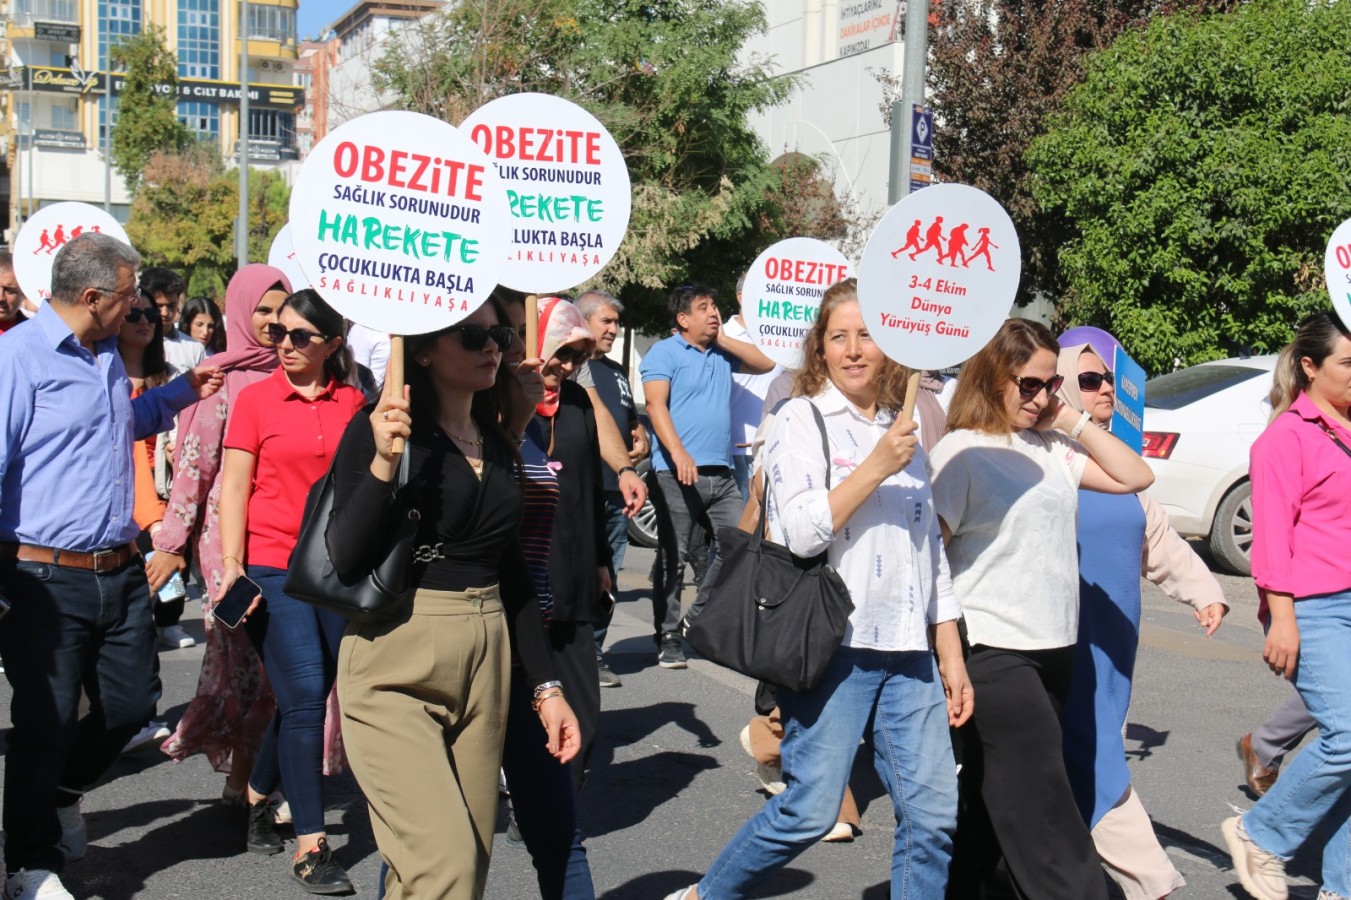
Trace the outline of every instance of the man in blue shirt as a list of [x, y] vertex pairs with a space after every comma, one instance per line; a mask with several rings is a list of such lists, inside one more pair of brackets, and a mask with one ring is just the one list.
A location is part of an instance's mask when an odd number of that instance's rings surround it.
[[681, 612], [682, 575], [693, 535], [699, 525], [716, 540], [718, 528], [737, 525], [744, 502], [732, 474], [731, 392], [733, 371], [769, 372], [775, 364], [756, 347], [723, 334], [713, 288], [686, 284], [672, 293], [668, 304], [676, 325], [676, 334], [651, 346], [640, 367], [648, 414], [657, 437], [650, 480], [650, 493], [657, 516], [660, 561], [655, 573], [653, 605], [660, 667], [686, 668], [678, 628]]
[[[153, 712], [160, 695], [152, 600], [141, 559], [135, 547], [133, 441], [169, 429], [175, 412], [215, 392], [223, 382], [218, 368], [201, 368], [131, 401], [131, 384], [117, 351], [117, 336], [137, 291], [138, 253], [112, 237], [89, 231], [62, 245], [52, 264], [51, 300], [33, 318], [0, 336], [0, 591], [13, 607], [0, 623], [0, 643], [13, 693], [4, 786], [6, 896], [70, 898], [56, 873], [85, 854], [85, 830], [79, 807], [82, 792], [99, 778]], [[89, 714], [77, 718], [82, 686], [90, 702]]]

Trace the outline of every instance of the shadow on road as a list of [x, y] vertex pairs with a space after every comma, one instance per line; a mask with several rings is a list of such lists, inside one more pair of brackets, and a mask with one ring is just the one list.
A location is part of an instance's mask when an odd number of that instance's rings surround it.
[[[601, 895], [600, 900], [655, 900], [695, 883], [702, 877], [700, 873], [678, 870], [669, 870], [641, 875]], [[771, 898], [783, 896], [806, 889], [816, 881], [815, 876], [805, 871], [789, 868], [777, 874], [767, 883], [751, 894], [750, 898]]]

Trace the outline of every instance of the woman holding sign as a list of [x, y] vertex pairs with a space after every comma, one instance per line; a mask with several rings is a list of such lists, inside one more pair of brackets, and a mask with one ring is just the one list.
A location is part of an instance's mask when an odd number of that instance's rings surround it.
[[[741, 828], [698, 884], [670, 895], [666, 900], [725, 900], [742, 897], [833, 829], [858, 745], [871, 721], [875, 767], [890, 791], [897, 823], [892, 856], [891, 897], [941, 897], [948, 875], [958, 793], [948, 731], [972, 715], [973, 698], [963, 663], [957, 625], [960, 610], [953, 596], [931, 496], [925, 454], [918, 446], [915, 423], [900, 418], [908, 372], [887, 358], [871, 339], [859, 309], [853, 278], [827, 289], [818, 316], [803, 343], [803, 365], [796, 375], [794, 398], [782, 406], [765, 442], [763, 468], [769, 475], [768, 502], [772, 538], [804, 558], [824, 552], [845, 581], [855, 606], [842, 642], [818, 687], [801, 693], [783, 687], [777, 692], [785, 731], [781, 749], [784, 788]], [[825, 490], [827, 470], [834, 486]]]
[[1351, 899], [1351, 656], [1351, 559], [1346, 552], [1351, 539], [1351, 330], [1326, 311], [1305, 321], [1278, 360], [1272, 422], [1251, 449], [1254, 538], [1251, 569], [1262, 598], [1261, 618], [1268, 626], [1263, 658], [1272, 671], [1292, 681], [1319, 726], [1319, 737], [1284, 767], [1280, 777], [1249, 812], [1223, 821], [1221, 828], [1242, 886], [1257, 900], [1284, 900], [1287, 896], [1284, 862], [1320, 830], [1324, 837], [1320, 899]]
[[[1146, 493], [1122, 496], [1081, 489], [1078, 494], [1079, 623], [1073, 679], [1061, 718], [1064, 735], [1064, 756], [1070, 783], [1099, 855], [1128, 900], [1158, 900], [1186, 884], [1158, 841], [1148, 815], [1131, 785], [1123, 734], [1130, 700], [1141, 618], [1140, 578], [1148, 578], [1176, 600], [1190, 603], [1207, 635], [1215, 633], [1228, 609], [1220, 585], [1188, 544], [1172, 529], [1166, 511]], [[1057, 371], [1064, 381], [1060, 396], [1066, 405], [1091, 416], [1092, 427], [1108, 429], [1113, 418], [1115, 394], [1112, 371], [1089, 343], [1062, 346]]]
[[[507, 715], [512, 649], [521, 662], [549, 751], [560, 762], [569, 762], [579, 748], [578, 725], [555, 675], [519, 535], [523, 506], [521, 457], [500, 421], [517, 421], [514, 410], [493, 403], [494, 386], [513, 375], [499, 370], [503, 348], [511, 346], [516, 334], [496, 302], [489, 300], [454, 326], [407, 340], [405, 398], [391, 394], [392, 378], [370, 417], [353, 420], [337, 454], [334, 512], [327, 531], [328, 551], [346, 579], [369, 573], [397, 504], [413, 504], [421, 514], [413, 576], [418, 589], [406, 614], [387, 624], [349, 627], [341, 645], [339, 691], [351, 764], [366, 795], [376, 840], [389, 869], [384, 882], [388, 899], [471, 900], [484, 894], [497, 807], [497, 779]], [[400, 461], [395, 439], [406, 439], [410, 462], [409, 482], [397, 492], [390, 489]]]
[[1001, 848], [1020, 895], [1045, 900], [1106, 900], [1106, 881], [1088, 830], [1077, 809], [1064, 764], [1059, 716], [1069, 689], [1077, 637], [1079, 594], [1077, 562], [1073, 553], [1079, 487], [1107, 493], [1136, 493], [1152, 484], [1152, 471], [1131, 449], [1102, 429], [1090, 428], [1091, 416], [1055, 399], [1063, 379], [1057, 373], [1058, 344], [1048, 328], [1033, 321], [1012, 319], [964, 367], [948, 415], [948, 433], [934, 450], [934, 504], [941, 521], [956, 594], [964, 610], [971, 649], [967, 667], [980, 704], [963, 733], [962, 807], [948, 896], [960, 900], [981, 897], [983, 880], [995, 870]]

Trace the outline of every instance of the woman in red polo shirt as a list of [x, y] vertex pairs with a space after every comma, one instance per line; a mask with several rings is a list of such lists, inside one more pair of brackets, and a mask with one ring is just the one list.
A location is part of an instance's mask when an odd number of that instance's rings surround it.
[[326, 702], [335, 679], [337, 655], [346, 620], [285, 595], [282, 588], [291, 551], [297, 539], [308, 489], [325, 474], [347, 424], [366, 402], [360, 391], [348, 383], [354, 366], [343, 340], [343, 319], [311, 289], [288, 296], [268, 334], [276, 345], [281, 365], [268, 378], [248, 387], [238, 396], [226, 436], [220, 509], [220, 527], [224, 566], [221, 597], [245, 569], [262, 590], [262, 602], [248, 618], [246, 629], [264, 663], [278, 706], [249, 779], [247, 846], [252, 853], [271, 854], [283, 849], [267, 807], [267, 796], [281, 784], [290, 805], [298, 844], [291, 876], [310, 892], [335, 893], [351, 888], [345, 872], [331, 857], [325, 834], [322, 771]]

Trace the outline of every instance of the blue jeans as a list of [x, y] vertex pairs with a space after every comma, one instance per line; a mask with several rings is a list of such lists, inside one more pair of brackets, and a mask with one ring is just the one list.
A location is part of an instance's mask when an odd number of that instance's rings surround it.
[[1262, 849], [1288, 860], [1320, 827], [1326, 838], [1322, 860], [1322, 890], [1341, 897], [1351, 897], [1351, 654], [1351, 591], [1297, 600], [1294, 605], [1300, 636], [1299, 659], [1293, 683], [1319, 727], [1319, 737], [1283, 767], [1280, 778], [1242, 819], [1248, 834]]
[[[617, 575], [621, 569], [628, 542], [627, 526], [628, 518], [624, 513], [624, 505], [622, 493], [618, 491], [606, 491], [604, 508], [606, 533], [612, 555], [610, 570], [613, 591], [618, 592]], [[601, 621], [595, 623], [595, 644], [597, 661], [602, 661], [602, 647], [613, 613], [612, 607]]]
[[270, 794], [280, 784], [291, 807], [295, 832], [300, 835], [325, 832], [323, 782], [324, 729], [328, 697], [335, 680], [340, 640], [347, 623], [339, 616], [292, 598], [282, 590], [286, 570], [261, 566], [248, 566], [248, 574], [261, 588], [265, 601], [244, 626], [263, 663], [278, 706], [265, 736], [249, 780], [250, 786], [259, 793]]
[[[57, 846], [61, 833], [56, 814], [57, 805], [69, 805], [104, 774], [130, 738], [152, 717], [161, 692], [152, 600], [139, 558], [118, 569], [104, 574], [64, 566], [18, 561], [0, 563], [0, 591], [12, 604], [12, 610], [0, 622], [0, 647], [12, 693], [4, 786], [5, 869], [12, 873], [21, 868], [61, 871], [65, 859]], [[90, 714], [78, 719], [81, 687], [90, 699]]]
[[773, 797], [736, 834], [714, 862], [698, 886], [699, 900], [726, 900], [748, 897], [756, 886], [830, 831], [834, 826], [860, 740], [871, 718], [875, 768], [892, 799], [896, 822], [891, 889], [892, 900], [930, 900], [944, 896], [957, 814], [957, 781], [949, 734], [946, 705], [933, 654], [926, 651], [892, 652], [842, 648], [832, 657], [821, 685], [803, 694], [780, 687], [778, 695], [785, 734], [781, 746], [785, 792]]
[[547, 736], [531, 703], [534, 692], [518, 667], [513, 673], [502, 764], [518, 827], [536, 869], [541, 900], [595, 900], [595, 893], [582, 835], [576, 824], [576, 809], [572, 770], [569, 765], [561, 764], [548, 753], [545, 746]]

